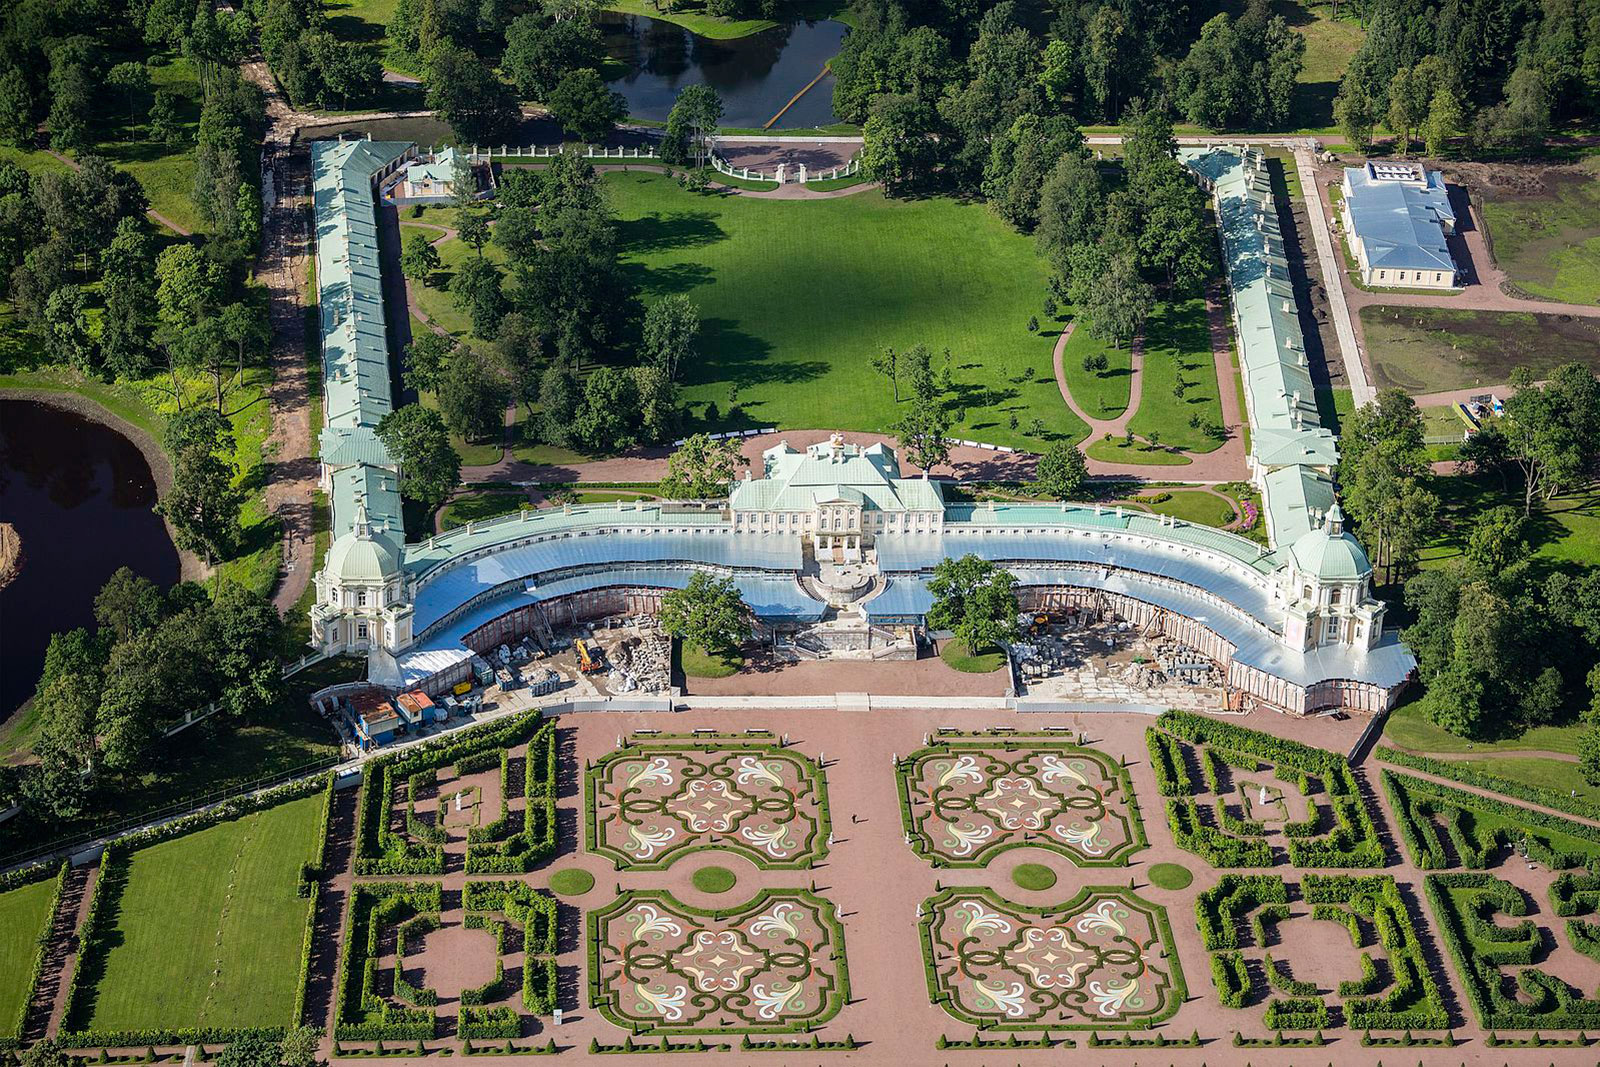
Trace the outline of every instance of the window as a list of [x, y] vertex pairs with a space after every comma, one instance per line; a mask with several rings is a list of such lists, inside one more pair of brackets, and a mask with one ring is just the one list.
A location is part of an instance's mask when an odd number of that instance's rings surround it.
[[362, 608], [366, 607], [368, 598], [366, 589], [362, 589], [357, 592], [357, 607]]
[[357, 634], [358, 638], [363, 640], [368, 638], [368, 625], [365, 623], [359, 623], [357, 629]]
[[1331, 640], [1337, 638], [1338, 626], [1338, 618], [1328, 618], [1325, 632], [1327, 638]]
[[1406, 276], [1404, 271], [1398, 271], [1397, 274], [1397, 280], [1404, 281]]
[[1436, 272], [1434, 277], [1434, 281], [1438, 282], [1442, 281], [1442, 273]]
[[1307, 600], [1311, 600], [1311, 587], [1308, 585], [1304, 585], [1302, 592], [1302, 599]]
[[1341, 602], [1342, 590], [1338, 588], [1334, 588], [1331, 592], [1330, 597], [1330, 604], [1335, 605], [1339, 605]]

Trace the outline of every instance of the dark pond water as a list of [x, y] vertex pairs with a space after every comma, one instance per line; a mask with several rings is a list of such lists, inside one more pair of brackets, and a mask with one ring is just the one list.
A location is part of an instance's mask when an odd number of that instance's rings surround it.
[[108, 577], [124, 565], [166, 587], [178, 581], [179, 557], [160, 518], [151, 510], [158, 497], [146, 458], [129, 440], [107, 427], [70, 412], [30, 402], [0, 399], [0, 519], [17, 527], [23, 546], [22, 570], [0, 593], [0, 720], [31, 696], [51, 633], [93, 624], [93, 599]]
[[[630, 115], [664, 121], [681, 87], [702, 82], [716, 88], [724, 102], [723, 126], [762, 128], [797, 93], [821, 73], [826, 63], [836, 55], [847, 28], [841, 23], [830, 21], [790, 23], [734, 40], [719, 41], [700, 37], [668, 21], [604, 11], [599, 19], [609, 57], [627, 68], [627, 74], [609, 84], [628, 100]], [[837, 121], [831, 107], [833, 78], [828, 74], [785, 113], [775, 128], [796, 128], [826, 125]]]

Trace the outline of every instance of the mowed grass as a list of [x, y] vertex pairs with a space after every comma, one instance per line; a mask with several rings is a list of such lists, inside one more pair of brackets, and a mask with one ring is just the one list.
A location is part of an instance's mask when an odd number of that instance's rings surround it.
[[1526, 366], [1541, 378], [1561, 364], [1577, 361], [1600, 371], [1600, 335], [1593, 322], [1551, 314], [1415, 307], [1370, 306], [1360, 309], [1361, 320], [1378, 388], [1395, 386], [1416, 394], [1507, 383], [1514, 368]]
[[[936, 370], [950, 348], [953, 389], [945, 398], [949, 409], [965, 415], [950, 426], [954, 436], [1039, 450], [1055, 439], [1081, 440], [1088, 428], [1066, 409], [1053, 378], [1051, 330], [1030, 335], [1025, 323], [1040, 312], [1049, 270], [1027, 238], [1014, 232], [982, 206], [942, 198], [895, 202], [874, 191], [829, 201], [791, 202], [686, 192], [667, 176], [642, 172], [611, 172], [603, 177], [617, 216], [624, 262], [647, 305], [669, 294], [684, 294], [699, 307], [703, 323], [699, 359], [685, 369], [685, 395], [700, 423], [690, 429], [771, 426], [889, 432], [910, 404], [894, 402], [889, 381], [871, 369], [872, 355], [889, 346], [902, 351], [922, 342], [934, 350]], [[719, 418], [705, 423], [707, 403], [717, 404]]]
[[[206, 229], [192, 200], [195, 169], [195, 145], [202, 94], [196, 72], [188, 59], [170, 54], [155, 55], [150, 66], [150, 91], [135, 94], [131, 118], [125, 94], [109, 89], [104, 102], [104, 115], [114, 122], [93, 150], [138, 179], [155, 211], [193, 233]], [[176, 146], [151, 139], [147, 116], [156, 90], [164, 90], [175, 95], [183, 138]], [[255, 167], [254, 159], [247, 159], [247, 166]]]
[[[1216, 450], [1223, 442], [1205, 433], [1204, 427], [1222, 425], [1218, 383], [1203, 298], [1193, 298], [1175, 303], [1156, 305], [1145, 325], [1144, 360], [1140, 405], [1127, 425], [1135, 434], [1146, 437], [1157, 434], [1162, 445], [1200, 453]], [[1181, 398], [1176, 391], [1180, 380], [1186, 384]], [[1202, 426], [1192, 426], [1189, 420], [1198, 415]]]
[[32, 965], [38, 950], [38, 941], [48, 933], [52, 917], [51, 908], [57, 884], [56, 878], [49, 878], [0, 894], [0, 960], [5, 962], [0, 968], [0, 1038], [14, 1038], [19, 1036], [12, 1028], [21, 1018], [31, 992]]
[[1382, 743], [1415, 753], [1449, 755], [1469, 752], [1490, 752], [1545, 751], [1577, 755], [1579, 741], [1585, 729], [1581, 724], [1533, 727], [1518, 737], [1492, 741], [1470, 742], [1429, 722], [1420, 704], [1413, 702], [1393, 710], [1385, 726]]
[[1546, 192], [1541, 196], [1511, 195], [1491, 187], [1484, 190], [1483, 211], [1496, 262], [1518, 286], [1536, 296], [1564, 302], [1600, 304], [1600, 157], [1593, 157], [1572, 168], [1548, 169], [1542, 172]]
[[1235, 511], [1231, 503], [1212, 493], [1204, 490], [1177, 490], [1168, 492], [1170, 499], [1158, 502], [1148, 497], [1134, 498], [1137, 502], [1146, 505], [1155, 514], [1170, 515], [1188, 522], [1220, 528], [1233, 520]]
[[288, 1026], [296, 997], [300, 954], [310, 901], [297, 895], [300, 866], [316, 857], [323, 798], [319, 793], [133, 853], [117, 898], [107, 900], [111, 947], [103, 958], [88, 962], [100, 968], [82, 1023], [93, 1029]]
[[[676, 24], [700, 36], [714, 40], [735, 39], [778, 26], [779, 22], [767, 19], [734, 19], [704, 14], [704, 4], [691, 0], [687, 3], [659, 6], [651, 0], [604, 0], [600, 6], [605, 10], [644, 16]], [[785, 0], [774, 13], [784, 19], [833, 19], [852, 25], [849, 4], [839, 0]]]
[[[1063, 374], [1074, 401], [1090, 416], [1103, 419], [1112, 419], [1122, 414], [1128, 406], [1131, 390], [1131, 351], [1129, 347], [1113, 347], [1092, 337], [1085, 324], [1080, 322], [1063, 347]], [[1086, 370], [1082, 366], [1085, 357], [1092, 358], [1104, 354], [1108, 363], [1106, 371]]]
[[1304, 0], [1274, 0], [1273, 13], [1282, 15], [1292, 28], [1306, 39], [1303, 68], [1297, 81], [1292, 107], [1293, 122], [1297, 127], [1316, 129], [1333, 126], [1333, 101], [1346, 68], [1365, 38], [1365, 31], [1355, 19], [1355, 5], [1348, 5], [1338, 20], [1333, 20], [1331, 4], [1312, 4]]

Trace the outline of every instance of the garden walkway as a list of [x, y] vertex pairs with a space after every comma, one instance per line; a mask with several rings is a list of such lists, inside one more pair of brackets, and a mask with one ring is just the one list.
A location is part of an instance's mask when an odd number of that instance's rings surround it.
[[[78, 933], [87, 915], [101, 870], [97, 861], [92, 867], [76, 868], [69, 873], [69, 883], [63, 896], [62, 907], [53, 923], [51, 956], [56, 957], [53, 972], [48, 958], [45, 975], [41, 980], [40, 990], [49, 990], [48, 1020], [44, 1028], [44, 1036], [53, 1036], [60, 1032], [69, 989], [75, 972], [80, 963]], [[30, 1014], [39, 1005], [30, 1006]]]
[[[166, 216], [152, 209], [147, 209], [146, 214], [149, 218], [181, 237], [187, 237], [192, 235], [192, 231], [182, 226]], [[51, 148], [45, 148], [46, 153], [76, 172], [81, 169], [80, 164], [75, 160]]]
[[[1245, 440], [1246, 417], [1240, 403], [1238, 372], [1234, 363], [1231, 327], [1220, 282], [1213, 281], [1206, 289], [1206, 312], [1223, 425], [1230, 435], [1218, 449], [1208, 452], [1167, 449], [1187, 457], [1190, 462], [1182, 466], [1115, 463], [1087, 457], [1090, 474], [1222, 483], [1249, 479]], [[1053, 367], [1057, 384], [1066, 405], [1090, 426], [1091, 432], [1083, 447], [1106, 436], [1123, 437], [1141, 402], [1144, 359], [1144, 336], [1134, 338], [1131, 355], [1132, 376], [1128, 407], [1120, 416], [1110, 420], [1091, 417], [1072, 397], [1065, 375], [1063, 352], [1076, 324], [1076, 319], [1065, 326], [1058, 338], [1053, 353]]]

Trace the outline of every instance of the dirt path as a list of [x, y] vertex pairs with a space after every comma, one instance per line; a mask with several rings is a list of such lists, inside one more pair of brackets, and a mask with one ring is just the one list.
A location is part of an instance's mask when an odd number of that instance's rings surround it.
[[[191, 236], [193, 232], [153, 209], [147, 209], [146, 216], [178, 235], [184, 237]], [[80, 164], [75, 160], [50, 148], [45, 148], [45, 152], [74, 171], [81, 170]]]
[[303, 1019], [294, 1022], [332, 1027], [337, 994], [338, 957], [343, 940], [343, 923], [350, 890], [358, 789], [347, 789], [334, 794], [327, 849], [327, 869], [323, 875], [314, 920], [315, 932], [308, 976]]
[[1422, 752], [1390, 745], [1397, 750], [1418, 756], [1447, 761], [1468, 761], [1498, 759], [1539, 759], [1575, 763], [1579, 762], [1579, 757], [1575, 755], [1547, 750], [1509, 750], [1438, 753]]
[[313, 504], [320, 467], [313, 455], [313, 435], [321, 429], [311, 425], [311, 380], [306, 355], [307, 311], [304, 302], [304, 283], [312, 249], [307, 217], [311, 179], [304, 154], [292, 151], [295, 112], [288, 108], [263, 62], [247, 63], [244, 74], [265, 93], [269, 124], [263, 147], [263, 183], [271, 182], [272, 188], [262, 190], [270, 205], [256, 275], [268, 290], [272, 340], [269, 358], [273, 378], [268, 393], [272, 414], [272, 430], [266, 445], [267, 464], [266, 507], [281, 522], [283, 541], [280, 577], [273, 594], [273, 605], [283, 614], [294, 608], [311, 581], [315, 555]]
[[1066, 324], [1059, 335], [1053, 350], [1053, 368], [1058, 388], [1065, 403], [1077, 416], [1089, 425], [1092, 432], [1088, 440], [1096, 440], [1107, 434], [1120, 437], [1126, 430], [1128, 422], [1137, 411], [1141, 400], [1144, 356], [1144, 341], [1142, 333], [1135, 336], [1131, 344], [1130, 357], [1131, 374], [1128, 405], [1118, 417], [1107, 419], [1092, 416], [1073, 398], [1065, 375], [1064, 354], [1066, 345], [1078, 323], [1074, 318]]
[[[61, 1031], [67, 993], [80, 959], [77, 933], [85, 919], [102, 868], [97, 862], [93, 867], [75, 868], [69, 874], [69, 881], [62, 908], [58, 913], [52, 931], [52, 955], [60, 951], [60, 957], [56, 963], [56, 984], [51, 988], [48, 978], [41, 980], [41, 987], [50, 989], [47, 1018], [43, 1030], [44, 1036], [54, 1036]], [[43, 1015], [44, 1006], [36, 1004], [30, 1007], [30, 1016], [36, 1007]], [[32, 1020], [31, 1026], [37, 1027], [39, 1020]], [[50, 964], [48, 960], [45, 973], [49, 974]]]

